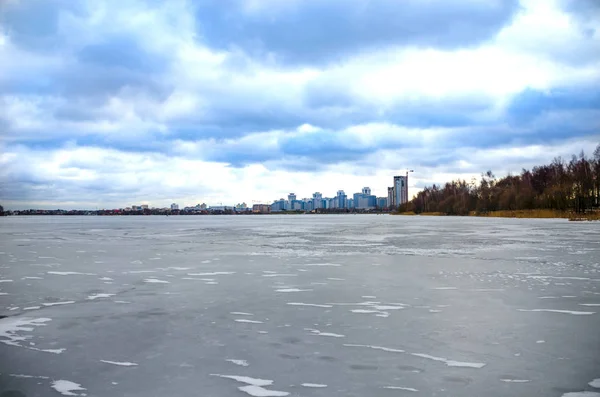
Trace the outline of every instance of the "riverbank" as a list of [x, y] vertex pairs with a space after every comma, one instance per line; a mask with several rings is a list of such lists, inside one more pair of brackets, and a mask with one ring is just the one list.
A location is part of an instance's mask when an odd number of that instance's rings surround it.
[[[571, 221], [600, 221], [600, 212], [597, 211], [580, 214], [572, 212], [540, 209], [542, 210], [508, 210], [494, 211], [486, 213], [480, 213], [470, 212], [468, 216], [503, 218], [507, 218], [550, 219], [554, 218], [563, 219], [567, 219]], [[425, 216], [452, 216], [439, 212], [430, 212], [418, 214], [411, 212], [405, 212], [403, 213], [394, 213], [391, 215], [416, 216], [414, 215]]]

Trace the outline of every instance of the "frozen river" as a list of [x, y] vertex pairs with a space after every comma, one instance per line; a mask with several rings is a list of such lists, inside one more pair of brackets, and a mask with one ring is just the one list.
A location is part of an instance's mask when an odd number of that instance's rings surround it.
[[402, 217], [367, 215], [302, 215], [298, 216], [102, 217], [9, 217], [0, 219], [0, 362], [0, 396], [205, 396], [569, 396], [600, 396], [600, 223], [571, 223], [561, 220], [521, 220], [433, 217]]

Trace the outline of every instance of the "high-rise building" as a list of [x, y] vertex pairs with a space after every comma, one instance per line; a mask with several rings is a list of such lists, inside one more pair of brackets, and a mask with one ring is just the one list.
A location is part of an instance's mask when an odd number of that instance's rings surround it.
[[318, 209], [323, 208], [323, 203], [322, 194], [319, 192], [315, 192], [313, 195], [313, 209]]
[[290, 201], [291, 202], [296, 200], [296, 194], [294, 193], [289, 193], [288, 196], [288, 201]]
[[377, 207], [378, 209], [382, 209], [387, 208], [387, 198], [385, 197], [377, 197], [376, 199]]
[[353, 195], [354, 199], [353, 200], [353, 204], [352, 208], [363, 209], [374, 209], [377, 204], [376, 200], [376, 196], [372, 195], [370, 187], [364, 187], [361, 193], [356, 193]]
[[394, 206], [398, 206], [408, 202], [408, 189], [407, 176], [394, 176]]
[[394, 187], [388, 187], [387, 206], [388, 208], [392, 208], [395, 207], [394, 196], [395, 198], [394, 191]]
[[179, 208], [178, 204], [174, 203], [172, 203], [170, 207], [172, 211], [173, 210], [179, 210]]
[[270, 206], [266, 204], [254, 204], [252, 208], [252, 212], [255, 213], [270, 213]]
[[347, 197], [345, 193], [343, 190], [338, 190], [337, 195], [337, 207], [340, 208], [347, 208], [347, 201], [346, 203]]

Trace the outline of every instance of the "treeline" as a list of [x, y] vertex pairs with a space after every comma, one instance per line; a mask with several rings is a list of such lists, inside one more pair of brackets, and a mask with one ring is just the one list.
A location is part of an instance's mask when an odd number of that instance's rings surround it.
[[499, 179], [490, 171], [482, 175], [479, 183], [474, 179], [469, 183], [463, 180], [449, 182], [444, 185], [427, 187], [408, 203], [402, 205], [398, 208], [399, 212], [411, 212], [418, 213], [435, 212], [451, 215], [467, 215], [472, 212], [480, 214], [502, 210], [522, 210], [545, 209], [582, 213], [599, 208], [600, 202], [600, 143], [590, 159], [582, 151], [579, 156], [573, 155], [568, 163], [559, 157], [554, 159], [551, 164], [534, 167], [531, 171], [523, 169], [520, 175], [509, 175]]

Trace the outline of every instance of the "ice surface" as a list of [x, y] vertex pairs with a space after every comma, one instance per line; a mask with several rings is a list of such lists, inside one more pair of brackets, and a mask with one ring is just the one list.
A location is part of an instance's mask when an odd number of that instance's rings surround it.
[[518, 311], [525, 312], [549, 312], [566, 314], [577, 315], [590, 315], [595, 314], [595, 312], [577, 311], [562, 310], [550, 309], [518, 309]]
[[[558, 220], [515, 220], [443, 217], [339, 216], [310, 215], [294, 217], [273, 215], [268, 217], [10, 217], [1, 218], [0, 239], [0, 280], [13, 279], [14, 283], [0, 283], [0, 309], [5, 318], [51, 317], [47, 326], [16, 332], [18, 347], [0, 343], [0, 374], [26, 395], [62, 395], [49, 387], [52, 380], [72, 378], [90, 391], [72, 391], [91, 395], [187, 395], [232, 396], [276, 394], [341, 397], [420, 394], [399, 388], [419, 389], [422, 395], [503, 397], [507, 395], [552, 395], [593, 389], [589, 386], [598, 357], [590, 347], [599, 345], [600, 295], [600, 229]], [[275, 380], [271, 385], [263, 386], [208, 376], [212, 371]], [[518, 312], [518, 308], [590, 311], [597, 315], [576, 315]], [[301, 382], [329, 385], [324, 390], [304, 388]], [[51, 379], [12, 377], [8, 374], [45, 375]], [[54, 301], [76, 301], [61, 307], [43, 307]], [[136, 362], [139, 366], [121, 366], [98, 361], [102, 358], [115, 363]], [[168, 280], [170, 284], [145, 284], [146, 278]], [[263, 320], [264, 324], [242, 324], [233, 319]], [[309, 292], [279, 293], [279, 289], [315, 289]], [[14, 242], [16, 233], [27, 234], [28, 243]], [[90, 366], [71, 364], [91, 356]], [[577, 371], [566, 371], [576, 359]], [[67, 348], [61, 357], [47, 356], [61, 351]], [[236, 364], [245, 360], [252, 364], [246, 367]], [[209, 257], [221, 260], [200, 264]], [[327, 263], [341, 266], [304, 266]], [[88, 233], [98, 227], [103, 233]], [[22, 310], [40, 306], [40, 311]]]
[[101, 362], [114, 365], [121, 366], [138, 366], [138, 364], [137, 363], [129, 362], [121, 362], [105, 360], [100, 360]]
[[51, 383], [51, 387], [63, 395], [68, 396], [77, 396], [82, 394], [73, 393], [75, 391], [84, 391], [87, 389], [82, 388], [80, 384], [71, 381], [65, 380], [56, 380]]

